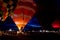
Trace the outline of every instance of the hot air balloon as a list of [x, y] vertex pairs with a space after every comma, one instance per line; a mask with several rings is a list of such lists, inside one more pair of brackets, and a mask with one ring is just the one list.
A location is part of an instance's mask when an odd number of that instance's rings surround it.
[[23, 27], [24, 29], [25, 26], [31, 18], [32, 18], [36, 11], [36, 5], [34, 1], [32, 0], [18, 0], [17, 6], [16, 7], [13, 13], [14, 13], [11, 17], [19, 29], [19, 30]]
[[7, 17], [7, 13], [8, 15], [7, 11], [7, 7], [6, 9], [7, 4], [2, 1], [0, 1], [0, 12], [1, 16], [0, 17], [2, 18], [1, 21], [4, 21]]
[[52, 27], [58, 29], [60, 28], [60, 20], [56, 20], [52, 23]]

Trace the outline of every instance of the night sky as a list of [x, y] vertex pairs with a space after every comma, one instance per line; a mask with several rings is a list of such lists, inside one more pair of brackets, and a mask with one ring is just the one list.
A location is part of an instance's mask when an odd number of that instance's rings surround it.
[[59, 16], [60, 10], [59, 12], [60, 8], [60, 5], [59, 7], [60, 3], [59, 4], [60, 1], [58, 0], [38, 0], [38, 2], [36, 2], [38, 6], [38, 8], [37, 17], [39, 21], [44, 27], [49, 29], [49, 26], [51, 29], [51, 25], [53, 21], [58, 20], [60, 19], [60, 14]]

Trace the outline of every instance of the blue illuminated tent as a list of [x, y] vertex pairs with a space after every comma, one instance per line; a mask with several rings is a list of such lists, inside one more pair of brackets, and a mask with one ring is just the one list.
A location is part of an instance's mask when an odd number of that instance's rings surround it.
[[29, 23], [25, 26], [24, 31], [28, 31], [29, 29], [29, 31], [34, 30], [38, 30], [42, 29], [40, 24], [35, 16], [28, 22]]
[[5, 21], [0, 23], [0, 30], [4, 31], [7, 30], [7, 31], [11, 29], [11, 30], [16, 31], [18, 31], [18, 29], [12, 18], [11, 18], [9, 15]]

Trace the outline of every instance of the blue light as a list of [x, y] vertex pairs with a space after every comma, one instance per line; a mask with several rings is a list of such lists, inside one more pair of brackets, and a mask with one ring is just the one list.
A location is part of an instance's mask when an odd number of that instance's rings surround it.
[[38, 30], [42, 27], [35, 16], [28, 22], [29, 23], [25, 26], [24, 31], [29, 30], [29, 31], [33, 29], [37, 29]]
[[29, 26], [34, 27], [42, 27], [39, 25], [35, 25], [31, 24], [29, 25], [28, 23]]
[[27, 25], [33, 27], [41, 27], [41, 26], [36, 17], [33, 17], [28, 23]]

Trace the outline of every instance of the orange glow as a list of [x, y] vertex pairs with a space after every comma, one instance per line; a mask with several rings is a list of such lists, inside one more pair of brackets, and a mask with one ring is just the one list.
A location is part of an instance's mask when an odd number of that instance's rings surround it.
[[[28, 17], [26, 18], [24, 17], [24, 19], [23, 19], [23, 16], [19, 16], [19, 15], [18, 16], [13, 16], [12, 18], [13, 18], [13, 20], [19, 29], [20, 29], [21, 27], [25, 27], [25, 26], [28, 22], [31, 19]], [[17, 15], [17, 14], [16, 14]]]
[[32, 17], [34, 14], [34, 12], [28, 9], [23, 8], [19, 8], [14, 10], [14, 14], [12, 18], [19, 29], [21, 29], [22, 27], [26, 27], [25, 26]]

